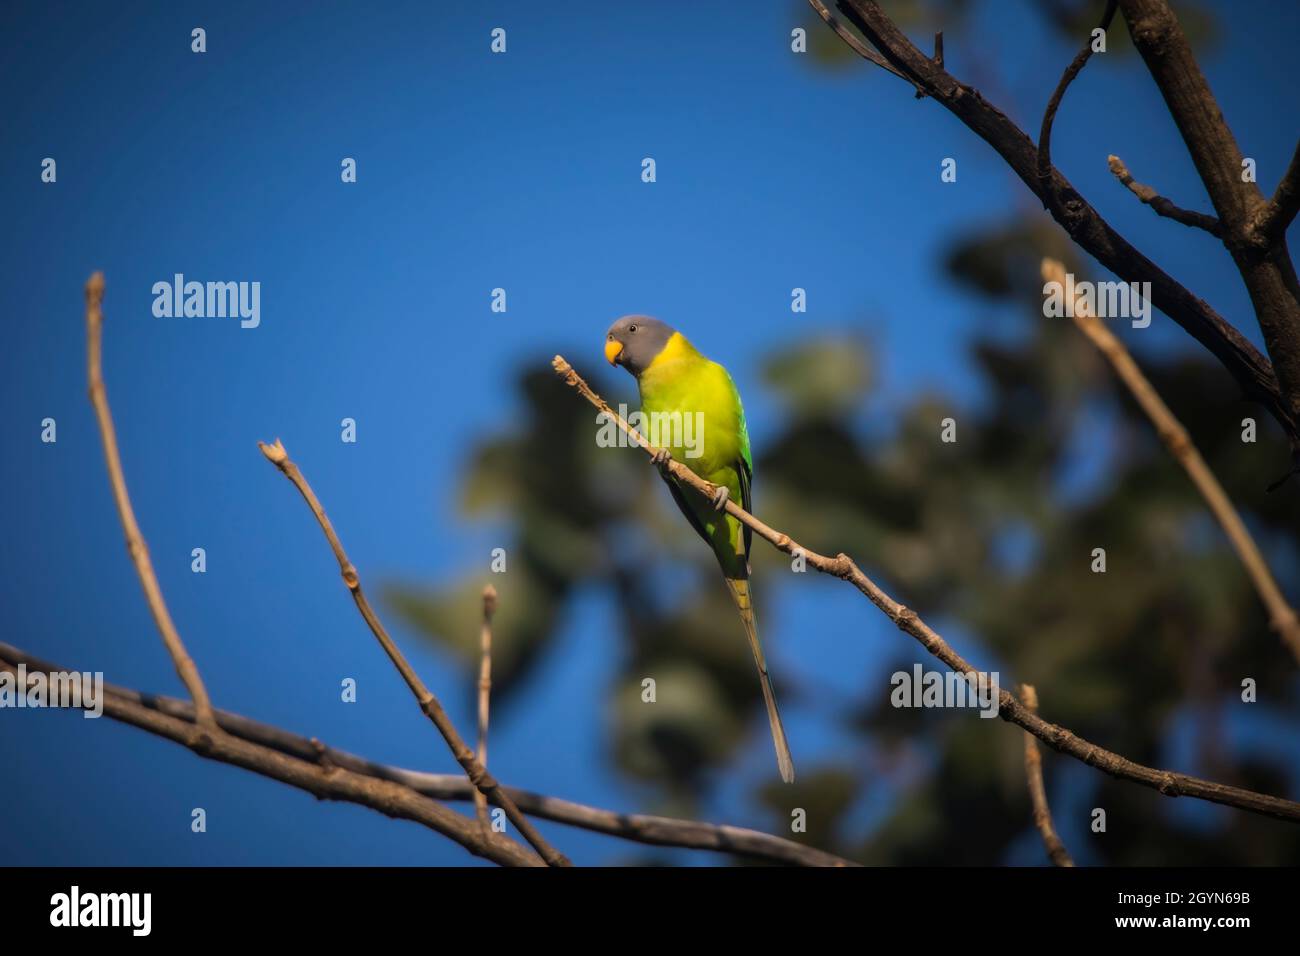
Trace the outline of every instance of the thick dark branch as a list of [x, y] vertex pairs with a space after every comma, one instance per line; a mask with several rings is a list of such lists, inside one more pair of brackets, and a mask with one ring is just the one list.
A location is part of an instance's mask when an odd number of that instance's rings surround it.
[[[148, 698], [138, 695], [138, 699], [106, 692], [103, 701], [104, 715], [181, 744], [202, 757], [240, 767], [304, 790], [320, 799], [339, 800], [363, 805], [392, 817], [415, 821], [457, 842], [472, 853], [505, 866], [543, 866], [544, 862], [527, 848], [499, 833], [481, 834], [476, 822], [401, 784], [356, 773], [348, 769], [290, 755], [229, 733], [195, 734], [194, 707], [188, 703], [173, 701], [187, 713], [183, 719], [147, 705]], [[0, 670], [15, 673], [26, 655], [6, 645], [0, 645]], [[35, 663], [27, 665], [40, 670], [60, 670]]]
[[[1300, 804], [1294, 802], [1181, 774], [1143, 766], [1080, 738], [1067, 729], [1042, 720], [1003, 688], [999, 694], [999, 715], [1053, 747], [1115, 777], [1144, 785], [1168, 796], [1189, 796], [1289, 821], [1300, 822]], [[808, 550], [782, 532], [776, 531], [732, 501], [726, 501], [724, 510], [785, 554], [802, 558], [809, 566], [850, 583], [895, 624], [956, 673], [969, 676], [978, 672], [922, 620], [916, 612], [898, 603], [868, 578], [846, 553], [831, 557]], [[557, 354], [551, 363], [559, 375], [653, 458], [657, 450], [596, 394], [565, 360]], [[671, 460], [664, 467], [680, 482], [712, 501], [718, 489], [678, 461]]]
[[1243, 155], [1215, 100], [1171, 9], [1163, 0], [1122, 0], [1121, 4], [1130, 33], [1157, 85], [1188, 149], [1191, 158], [1227, 233], [1238, 233], [1263, 201], [1255, 183], [1242, 181]]
[[1181, 208], [1149, 186], [1135, 180], [1121, 159], [1111, 154], [1108, 158], [1108, 167], [1113, 175], [1143, 203], [1148, 205], [1159, 215], [1176, 221], [1188, 226], [1202, 229], [1217, 237], [1222, 235], [1221, 225], [1215, 217], [1205, 214]]
[[[642, 814], [627, 814], [589, 806], [508, 786], [505, 791], [522, 811], [535, 817], [645, 844], [713, 851], [777, 863], [804, 866], [858, 866], [852, 861], [779, 837], [746, 828]], [[358, 775], [403, 786], [433, 800], [470, 801], [478, 792], [464, 775], [426, 773], [381, 764], [269, 724], [218, 709], [213, 712], [218, 726], [231, 736], [325, 768], [335, 767]], [[161, 715], [191, 723], [195, 720], [193, 704], [167, 696], [147, 694], [105, 683], [104, 691], [108, 696]], [[0, 658], [14, 665], [23, 664], [31, 671], [61, 672], [65, 669], [0, 641]], [[108, 713], [151, 732], [158, 733], [155, 727]], [[512, 842], [534, 866], [541, 862], [525, 849]]]
[[1285, 410], [1294, 422], [1300, 419], [1300, 286], [1284, 242], [1262, 242], [1255, 225], [1267, 205], [1255, 182], [1243, 176], [1244, 157], [1197, 62], [1174, 13], [1164, 0], [1120, 0], [1133, 40], [1160, 91], [1210, 197], [1222, 227], [1222, 238], [1250, 295], [1271, 361]]
[[[1290, 401], [1284, 401], [1270, 363], [1239, 331], [1120, 236], [1055, 168], [1050, 179], [1052, 194], [1060, 198], [1052, 214], [1077, 244], [1125, 282], [1151, 282], [1151, 301], [1213, 354], [1228, 369], [1248, 397], [1265, 405], [1282, 426], [1294, 449], [1300, 449], [1300, 417], [1292, 413]], [[913, 45], [872, 0], [837, 0], [840, 9], [890, 63], [994, 148], [1032, 192], [1050, 209], [1047, 193], [1037, 175], [1037, 150], [1033, 142], [1007, 116], [983, 98], [979, 91], [961, 83]]]

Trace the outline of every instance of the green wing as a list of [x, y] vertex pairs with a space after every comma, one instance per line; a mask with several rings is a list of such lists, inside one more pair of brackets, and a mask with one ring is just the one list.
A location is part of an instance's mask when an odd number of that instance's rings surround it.
[[[752, 468], [749, 453], [747, 437], [744, 444], [744, 456], [739, 463], [737, 470], [740, 480], [742, 495], [741, 505], [745, 511], [752, 513]], [[751, 547], [752, 529], [747, 525], [743, 525], [744, 552], [747, 566], [748, 566]]]
[[[744, 411], [738, 391], [732, 382], [732, 390], [735, 395], [738, 412], [740, 450], [741, 458], [736, 468], [740, 478], [742, 497], [741, 506], [748, 512], [753, 513], [752, 502], [752, 458]], [[752, 529], [746, 524], [743, 529], [745, 559], [748, 566], [751, 547]], [[732, 380], [728, 372], [728, 382]]]
[[[741, 494], [740, 506], [752, 514], [752, 459], [745, 418], [738, 394], [728, 374], [727, 381], [735, 398], [738, 414], [739, 448], [740, 456], [732, 465], [738, 476]], [[712, 546], [712, 540], [708, 531], [676, 481], [665, 473], [663, 477], [680, 511], [685, 515], [696, 532], [704, 541]], [[744, 557], [748, 566], [752, 543], [752, 529], [743, 524]]]
[[[734, 471], [739, 488], [738, 505], [751, 512], [752, 460], [743, 407], [733, 380], [725, 367], [698, 356], [698, 361], [687, 367], [675, 367], [672, 374], [649, 381], [644, 376], [640, 382], [643, 411], [694, 411], [702, 407], [718, 409], [719, 420], [731, 420], [722, 435], [711, 431], [710, 447], [725, 449], [723, 458], [709, 457], [692, 468], [706, 480], [719, 481], [721, 468]], [[715, 524], [709, 503], [680, 487], [674, 478], [664, 475], [665, 480], [676, 504], [699, 536], [714, 549], [721, 548], [716, 529], [711, 533], [708, 525]], [[747, 565], [751, 546], [752, 531], [742, 525], [744, 558]], [[732, 562], [719, 550], [719, 559], [728, 567]], [[724, 524], [734, 530], [736, 519], [728, 518]]]
[[697, 533], [705, 542], [711, 544], [711, 540], [707, 530], [688, 502], [683, 492], [675, 480], [667, 474], [663, 474], [663, 479], [668, 486], [675, 502], [682, 513], [686, 516]]

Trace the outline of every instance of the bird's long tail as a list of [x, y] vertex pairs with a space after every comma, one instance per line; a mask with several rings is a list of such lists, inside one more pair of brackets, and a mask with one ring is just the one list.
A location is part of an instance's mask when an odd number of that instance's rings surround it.
[[783, 780], [788, 784], [794, 781], [794, 769], [790, 751], [776, 703], [766, 663], [757, 633], [755, 616], [751, 604], [748, 579], [725, 577], [727, 585], [744, 625], [752, 652], [757, 666], [779, 768]]

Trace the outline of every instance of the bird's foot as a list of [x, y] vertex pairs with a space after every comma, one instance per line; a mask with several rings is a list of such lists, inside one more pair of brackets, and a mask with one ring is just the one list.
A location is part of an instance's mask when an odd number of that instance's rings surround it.
[[654, 451], [651, 458], [652, 462], [662, 470], [666, 470], [668, 463], [673, 459], [670, 450], [661, 448]]
[[729, 499], [729, 488], [725, 485], [721, 485], [717, 487], [712, 499], [713, 506], [716, 511], [724, 511], [726, 504]]

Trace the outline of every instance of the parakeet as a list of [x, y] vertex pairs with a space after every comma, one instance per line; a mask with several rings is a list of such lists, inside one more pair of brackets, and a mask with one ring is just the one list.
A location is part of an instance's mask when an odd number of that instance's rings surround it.
[[658, 436], [647, 435], [664, 453], [658, 463], [665, 463], [669, 455], [720, 489], [714, 501], [708, 501], [693, 489], [680, 487], [667, 471], [661, 471], [678, 507], [714, 552], [743, 625], [756, 663], [781, 775], [787, 783], [794, 780], [794, 768], [758, 635], [749, 587], [751, 530], [724, 511], [728, 497], [737, 500], [746, 511], [751, 509], [752, 459], [741, 398], [726, 368], [702, 355], [681, 333], [659, 320], [643, 316], [626, 316], [615, 321], [606, 334], [605, 355], [610, 364], [622, 366], [637, 379], [644, 419], [673, 425], [659, 428]]

